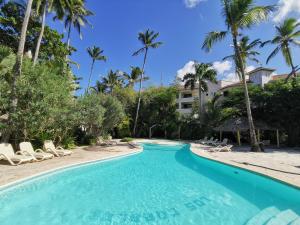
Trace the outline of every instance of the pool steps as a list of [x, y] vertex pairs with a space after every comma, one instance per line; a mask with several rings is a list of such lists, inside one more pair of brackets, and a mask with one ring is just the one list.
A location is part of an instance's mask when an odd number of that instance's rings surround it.
[[246, 225], [300, 225], [300, 216], [293, 211], [289, 209], [282, 211], [275, 207], [268, 207], [261, 211], [247, 222]]

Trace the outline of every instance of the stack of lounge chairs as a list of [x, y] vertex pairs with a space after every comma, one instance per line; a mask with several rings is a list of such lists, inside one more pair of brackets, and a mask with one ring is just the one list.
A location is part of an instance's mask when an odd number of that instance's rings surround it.
[[206, 136], [205, 138], [198, 141], [196, 142], [205, 145], [207, 145], [214, 146], [210, 148], [209, 151], [214, 152], [230, 152], [232, 149], [233, 145], [228, 145], [228, 140], [227, 138], [223, 139], [224, 140], [220, 142], [218, 139], [214, 139], [212, 136], [209, 140]]
[[45, 160], [54, 158], [55, 157], [60, 157], [70, 155], [72, 154], [72, 151], [63, 149], [62, 147], [55, 147], [54, 143], [49, 140], [44, 142], [43, 150], [41, 149], [34, 149], [31, 143], [29, 142], [24, 142], [20, 143], [19, 147], [19, 151], [15, 152], [11, 144], [5, 143], [0, 144], [0, 160], [4, 160], [8, 161], [11, 165], [19, 165], [23, 163], [33, 162]]

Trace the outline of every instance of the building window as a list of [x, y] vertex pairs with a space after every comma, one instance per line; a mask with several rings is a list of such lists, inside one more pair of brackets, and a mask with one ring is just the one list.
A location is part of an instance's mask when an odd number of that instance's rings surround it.
[[192, 103], [182, 103], [182, 109], [191, 109], [192, 107]]
[[183, 93], [182, 96], [184, 98], [191, 98], [192, 97], [192, 93]]
[[180, 109], [179, 106], [178, 102], [177, 104], [176, 102], [176, 108], [179, 109]]

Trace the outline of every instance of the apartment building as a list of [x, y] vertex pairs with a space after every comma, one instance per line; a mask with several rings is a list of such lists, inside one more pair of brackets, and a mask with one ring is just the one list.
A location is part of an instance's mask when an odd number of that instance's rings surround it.
[[[193, 91], [189, 88], [185, 88], [183, 84], [179, 86], [179, 93], [177, 97], [177, 111], [183, 115], [187, 115], [192, 113], [192, 108], [194, 101], [199, 101], [199, 90], [197, 85]], [[247, 82], [259, 85], [262, 87], [273, 80], [282, 79], [286, 77], [286, 74], [280, 75], [274, 75], [275, 69], [269, 68], [259, 67], [247, 73]], [[235, 87], [242, 86], [242, 82], [239, 81], [237, 82], [228, 81], [224, 80], [219, 80], [216, 84], [209, 81], [207, 81], [208, 87], [208, 91], [203, 93], [202, 94], [202, 108], [210, 100], [219, 92], [226, 96], [227, 91], [231, 88]]]

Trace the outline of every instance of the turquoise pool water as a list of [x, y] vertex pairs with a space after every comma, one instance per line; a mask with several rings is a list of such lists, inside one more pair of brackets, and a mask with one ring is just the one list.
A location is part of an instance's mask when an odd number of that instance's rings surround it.
[[[249, 172], [201, 158], [191, 153], [188, 145], [168, 146], [145, 144], [143, 153], [121, 159], [83, 166], [38, 178], [4, 190], [0, 191], [0, 225], [109, 225], [113, 224], [130, 225], [142, 224], [147, 225], [237, 225], [250, 224], [252, 218], [262, 220], [253, 224], [264, 224], [262, 218], [267, 216], [269, 222], [278, 215], [285, 218], [292, 217], [286, 211], [300, 215], [300, 191], [267, 178], [253, 174]], [[296, 216], [293, 221], [297, 221]], [[282, 225], [286, 223], [276, 223]]]

